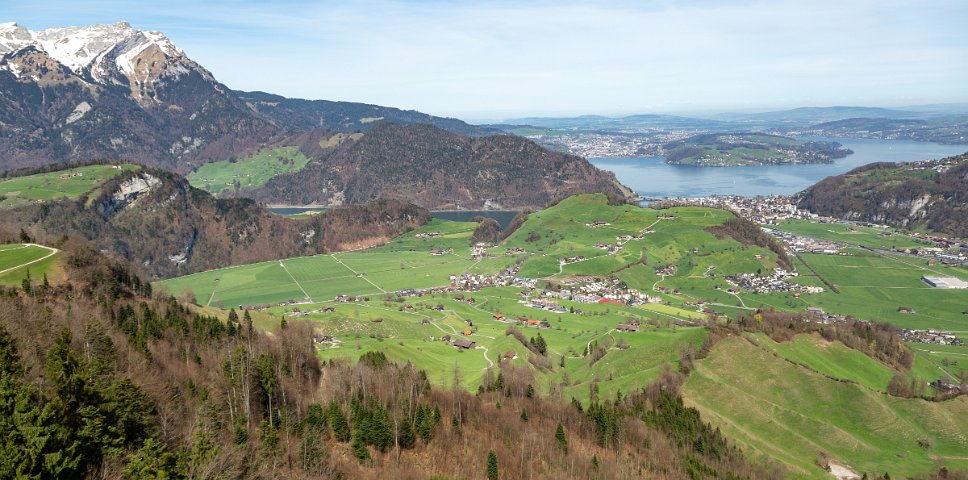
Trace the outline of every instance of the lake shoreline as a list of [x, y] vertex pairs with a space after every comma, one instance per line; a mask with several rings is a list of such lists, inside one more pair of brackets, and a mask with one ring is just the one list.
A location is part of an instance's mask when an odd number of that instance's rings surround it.
[[[897, 140], [861, 139], [836, 139], [855, 153], [828, 163], [711, 167], [668, 164], [663, 157], [609, 157], [588, 159], [595, 167], [613, 172], [621, 183], [629, 187], [639, 196], [656, 199], [682, 197], [692, 198], [719, 195], [765, 196], [770, 195], [793, 195], [829, 176], [838, 175], [864, 165], [876, 162], [908, 162], [949, 157], [968, 151], [968, 146]], [[801, 137], [805, 140], [829, 140], [825, 137]]]

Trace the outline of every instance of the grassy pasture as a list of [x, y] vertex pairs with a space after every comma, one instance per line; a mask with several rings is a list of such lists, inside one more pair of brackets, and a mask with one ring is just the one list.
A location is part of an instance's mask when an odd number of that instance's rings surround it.
[[58, 265], [59, 253], [44, 259], [51, 252], [46, 248], [32, 245], [28, 246], [21, 244], [0, 244], [0, 281], [0, 285], [19, 285], [29, 272], [34, 284], [40, 284], [42, 277], [46, 274], [50, 277]]
[[[300, 301], [309, 300], [317, 302], [332, 300], [337, 294], [354, 295], [374, 295], [406, 288], [418, 288], [447, 285], [450, 275], [462, 272], [475, 264], [470, 255], [468, 240], [476, 224], [433, 220], [428, 224], [381, 247], [365, 251], [300, 257], [225, 268], [190, 275], [161, 282], [175, 296], [191, 291], [201, 305], [229, 307], [267, 303], [272, 304], [291, 300]], [[429, 255], [433, 248], [455, 248], [453, 253], [440, 256]], [[446, 235], [441, 238], [419, 239], [416, 234], [436, 232]]]
[[830, 224], [813, 222], [802, 220], [787, 220], [773, 227], [782, 231], [820, 240], [862, 246], [870, 248], [889, 250], [895, 248], [911, 248], [933, 246], [931, 243], [906, 235], [898, 233], [891, 229], [880, 229], [868, 227], [839, 224]]
[[885, 391], [889, 381], [895, 373], [893, 369], [883, 364], [859, 351], [849, 348], [839, 342], [829, 342], [818, 335], [796, 335], [792, 341], [776, 343], [764, 334], [750, 335], [755, 343], [766, 350], [774, 353], [785, 359], [798, 363], [823, 374], [856, 382], [874, 390]]
[[60, 198], [76, 198], [95, 189], [106, 181], [125, 171], [130, 171], [139, 168], [131, 164], [121, 164], [118, 169], [110, 165], [93, 165], [52, 172], [12, 178], [0, 181], [0, 208], [12, 207], [33, 202], [49, 200]]
[[[829, 478], [829, 474], [814, 465], [821, 451], [860, 472], [889, 472], [894, 478], [925, 473], [936, 467], [938, 461], [954, 466], [964, 466], [964, 452], [968, 450], [968, 398], [962, 397], [947, 402], [935, 402], [894, 398], [865, 386], [831, 380], [806, 368], [784, 361], [776, 362], [773, 354], [740, 338], [734, 337], [721, 342], [687, 379], [684, 389], [687, 402], [699, 408], [705, 419], [716, 425], [754, 456], [765, 455], [792, 467], [794, 478]], [[930, 442], [930, 450], [919, 445], [918, 440]]]
[[305, 167], [309, 160], [296, 146], [264, 148], [253, 154], [233, 162], [228, 160], [206, 163], [187, 177], [191, 185], [217, 195], [224, 191], [233, 189], [235, 181], [239, 183], [240, 188], [250, 188], [260, 186], [277, 175], [298, 171]]
[[[743, 294], [747, 304], [753, 306], [766, 306], [801, 311], [808, 306], [817, 306], [828, 312], [872, 320], [887, 321], [906, 328], [935, 328], [968, 333], [968, 317], [962, 313], [968, 306], [968, 291], [963, 290], [931, 288], [920, 279], [925, 275], [949, 274], [965, 278], [964, 269], [927, 266], [921, 260], [892, 255], [882, 255], [860, 250], [849, 250], [853, 254], [847, 257], [815, 254], [801, 254], [801, 258], [829, 281], [838, 286], [839, 294], [828, 289], [822, 294], [803, 296], [797, 300], [786, 294]], [[798, 268], [802, 274], [796, 281], [802, 284], [826, 287], [801, 264]], [[901, 306], [914, 308], [914, 313], [903, 313], [898, 310]]]

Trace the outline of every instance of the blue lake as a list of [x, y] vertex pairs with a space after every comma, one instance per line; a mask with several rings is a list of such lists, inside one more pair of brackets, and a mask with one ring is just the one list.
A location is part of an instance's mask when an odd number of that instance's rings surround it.
[[662, 157], [624, 158], [590, 158], [590, 162], [602, 169], [614, 172], [620, 182], [646, 197], [696, 197], [714, 195], [746, 195], [750, 196], [778, 194], [789, 195], [802, 190], [828, 176], [841, 174], [859, 166], [875, 162], [906, 162], [947, 157], [968, 151], [968, 146], [893, 140], [808, 138], [813, 139], [836, 141], [855, 152], [830, 164], [781, 165], [741, 167], [698, 167], [666, 164]]

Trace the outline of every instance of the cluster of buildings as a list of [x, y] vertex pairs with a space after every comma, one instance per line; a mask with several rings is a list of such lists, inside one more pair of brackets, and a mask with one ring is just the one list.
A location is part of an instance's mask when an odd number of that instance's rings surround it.
[[479, 242], [472, 246], [471, 250], [471, 254], [473, 258], [479, 258], [494, 257], [488, 253], [487, 254], [487, 250], [494, 248], [493, 244], [483, 242]]
[[550, 329], [552, 325], [548, 322], [543, 320], [530, 319], [523, 317], [517, 317], [513, 319], [507, 317], [502, 314], [498, 313], [491, 316], [494, 320], [499, 322], [520, 325], [518, 326], [531, 327], [541, 329]]
[[908, 329], [902, 329], [902, 338], [907, 342], [928, 344], [949, 345], [964, 345], [965, 342], [950, 332], [931, 329], [924, 330]]
[[583, 262], [588, 259], [585, 256], [579, 255], [580, 256], [566, 257], [559, 259], [559, 265], [565, 265], [573, 263]]
[[693, 198], [669, 198], [655, 204], [662, 205], [671, 205], [698, 206], [724, 209], [732, 211], [742, 217], [761, 224], [775, 224], [783, 220], [794, 219], [817, 220], [823, 218], [806, 210], [800, 210], [793, 202], [791, 197], [779, 195], [750, 197], [734, 195], [716, 195], [712, 196]]
[[810, 294], [822, 293], [824, 289], [820, 287], [812, 286], [806, 286], [790, 282], [787, 280], [798, 276], [797, 272], [788, 272], [781, 268], [777, 268], [769, 276], [763, 276], [752, 273], [747, 273], [739, 275], [726, 277], [726, 281], [732, 286], [756, 293], [789, 292], [802, 292]]
[[645, 155], [657, 155], [659, 145], [653, 137], [647, 136], [612, 133], [554, 133], [527, 136], [533, 140], [559, 150], [565, 150], [572, 154], [588, 158], [615, 157], [631, 157]]
[[662, 301], [660, 297], [647, 295], [635, 289], [623, 287], [618, 279], [603, 280], [598, 278], [588, 281], [584, 281], [565, 286], [557, 290], [546, 290], [541, 294], [547, 298], [556, 298], [585, 304], [608, 303], [614, 303], [633, 306], [649, 303], [658, 303]]
[[833, 255], [848, 255], [842, 251], [845, 245], [827, 241], [819, 240], [765, 227], [762, 227], [764, 231], [780, 239], [786, 246], [789, 251], [800, 253], [807, 253]]
[[639, 332], [641, 324], [639, 320], [635, 319], [631, 319], [625, 323], [620, 323], [616, 325], [616, 330], [622, 332]]
[[456, 290], [472, 292], [479, 291], [481, 288], [499, 286], [512, 286], [530, 289], [535, 288], [538, 279], [516, 276], [520, 268], [516, 266], [511, 268], [503, 270], [497, 274], [470, 274], [452, 275], [449, 277], [451, 283], [449, 287], [440, 287], [447, 291], [452, 291]]
[[560, 305], [555, 301], [547, 298], [536, 298], [532, 299], [527, 299], [518, 302], [528, 307], [544, 310], [556, 313], [564, 313], [568, 311], [567, 308]]
[[615, 244], [611, 244], [603, 242], [595, 243], [595, 247], [606, 251], [608, 255], [614, 254], [621, 250], [622, 246], [621, 241]]
[[439, 238], [443, 236], [444, 235], [438, 232], [425, 232], [423, 233], [419, 233], [415, 234], [415, 238], [420, 239], [426, 239]]

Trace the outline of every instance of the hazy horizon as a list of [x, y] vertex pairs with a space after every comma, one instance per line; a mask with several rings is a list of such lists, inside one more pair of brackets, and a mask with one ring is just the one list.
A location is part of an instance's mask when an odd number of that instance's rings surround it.
[[249, 0], [205, 3], [182, 0], [135, 4], [114, 0], [87, 2], [11, 0], [0, 21], [14, 21], [30, 29], [129, 21], [135, 29], [160, 30], [232, 89], [265, 91], [291, 97], [366, 102], [476, 121], [538, 116], [606, 115], [781, 110], [789, 108], [836, 105], [886, 107], [968, 102], [968, 28], [968, 3], [946, 0], [913, 3], [896, 1], [800, 2], [706, 1], [600, 2], [596, 1], [468, 2], [370, 0], [351, 4], [322, 1], [290, 0], [268, 3]]

